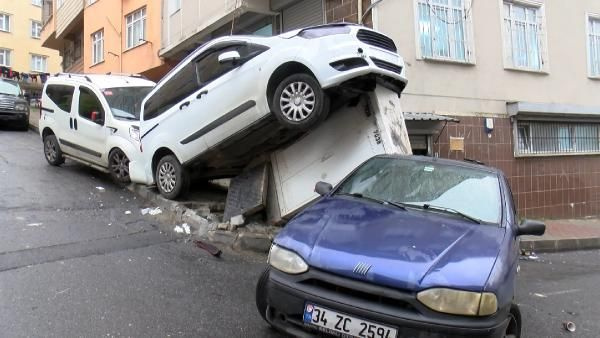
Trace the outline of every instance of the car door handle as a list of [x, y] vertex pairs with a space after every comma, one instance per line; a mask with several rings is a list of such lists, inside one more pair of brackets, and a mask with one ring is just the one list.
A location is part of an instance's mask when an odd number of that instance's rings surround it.
[[74, 129], [76, 130], [78, 129], [77, 120], [78, 119], [73, 119], [73, 121]]
[[203, 95], [208, 94], [208, 91], [204, 90], [206, 91], [201, 91], [196, 97], [197, 99], [201, 99]]
[[186, 107], [189, 106], [190, 102], [188, 101], [189, 102], [185, 102], [180, 105], [179, 108], [181, 110]]
[[71, 117], [69, 120], [70, 129], [73, 129], [73, 120]]

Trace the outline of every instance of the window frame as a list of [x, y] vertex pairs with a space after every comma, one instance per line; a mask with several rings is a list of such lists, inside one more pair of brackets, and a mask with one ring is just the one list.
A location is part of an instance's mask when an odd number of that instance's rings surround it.
[[[31, 19], [30, 22], [30, 37], [34, 39], [40, 39], [41, 37], [41, 31], [43, 27], [42, 22]], [[37, 35], [38, 36], [34, 35], [34, 25], [37, 25], [35, 24], [39, 25], [39, 30], [35, 30], [36, 33], [37, 31]]]
[[[454, 57], [435, 56], [433, 52], [431, 56], [424, 54], [421, 48], [420, 11], [419, 7], [421, 3], [427, 4], [430, 0], [413, 0], [414, 13], [415, 35], [416, 58], [417, 60], [464, 64], [469, 65], [476, 65], [475, 37], [474, 35], [473, 12], [473, 0], [462, 0], [462, 9], [463, 13], [468, 11], [468, 15], [463, 20], [463, 28], [464, 40], [463, 44], [465, 56], [464, 60]], [[451, 8], [455, 6], [451, 5], [447, 6]]]
[[[92, 66], [99, 64], [103, 62], [104, 62], [104, 30], [103, 28], [95, 32], [90, 35], [91, 39], [92, 57]], [[96, 60], [96, 54], [100, 55], [100, 59]], [[95, 38], [99, 34], [99, 38]], [[99, 48], [99, 53], [97, 53], [97, 52]]]
[[[125, 16], [126, 36], [125, 42], [126, 46], [126, 50], [132, 49], [136, 47], [145, 43], [146, 36], [147, 18], [147, 9], [145, 5]], [[137, 40], [137, 42], [132, 40], [136, 37], [133, 36], [134, 27], [137, 23], [140, 25], [142, 34], [142, 39]], [[135, 15], [140, 12], [140, 17], [136, 20]], [[128, 22], [130, 18], [131, 18], [131, 22]], [[130, 42], [130, 38], [132, 39]]]
[[12, 33], [11, 27], [12, 25], [12, 14], [5, 12], [0, 12], [0, 17], [4, 17], [3, 21], [2, 21], [5, 26], [7, 26], [7, 29], [4, 29], [4, 27], [0, 26], [0, 32]]
[[[47, 71], [47, 66], [48, 56], [43, 55], [39, 54], [30, 53], [30, 59], [31, 71], [41, 73], [46, 73]], [[33, 65], [37, 63], [36, 58], [40, 58], [37, 60], [41, 60], [42, 69], [41, 70], [37, 69], [35, 69]]]
[[[524, 117], [515, 120], [513, 124], [513, 152], [515, 158], [534, 157], [548, 157], [571, 156], [594, 155], [600, 154], [600, 121], [592, 121], [583, 119], [563, 120], [559, 119], [543, 118]], [[550, 148], [554, 148], [554, 150], [536, 150], [534, 143], [539, 144], [540, 141], [535, 141], [534, 129], [548, 133], [552, 139], [544, 141], [544, 146]], [[529, 128], [526, 151], [524, 153], [520, 147], [521, 140], [519, 130], [525, 127]], [[591, 135], [595, 137], [587, 141], [585, 136], [578, 135], [577, 129], [581, 126], [590, 127]], [[595, 149], [590, 149], [578, 150], [579, 147], [583, 147], [596, 144]], [[561, 136], [561, 130], [567, 130], [566, 134], [567, 138]], [[544, 136], [541, 138], [548, 138], [548, 136]], [[556, 131], [555, 136], [552, 131]], [[565, 140], [569, 143], [565, 145]]]
[[[12, 50], [7, 48], [0, 48], [0, 53], [5, 54], [3, 55], [4, 61], [3, 63], [0, 63], [0, 66], [9, 67], [11, 67], [11, 56]], [[5, 61], [8, 59], [8, 62]]]
[[[547, 20], [546, 16], [545, 3], [538, 0], [499, 0], [499, 8], [502, 38], [503, 56], [504, 69], [510, 70], [543, 74], [548, 74], [550, 70], [550, 65], [548, 47], [548, 43]], [[507, 35], [505, 11], [504, 6], [506, 3], [512, 6], [529, 7], [535, 7], [541, 18], [536, 24], [538, 29], [536, 34], [538, 45], [540, 68], [538, 69], [531, 67], [524, 67], [515, 65], [514, 58], [514, 52], [512, 30], [510, 36]]]
[[592, 79], [596, 79], [600, 80], [600, 31], [595, 35], [598, 39], [598, 50], [599, 48], [598, 57], [598, 61], [597, 59], [599, 69], [597, 74], [593, 74], [593, 70], [591, 52], [591, 39], [592, 33], [590, 29], [591, 27], [590, 25], [592, 21], [597, 21], [600, 25], [600, 14], [592, 13], [587, 12], [585, 16], [586, 38], [586, 53], [588, 69], [588, 78]]

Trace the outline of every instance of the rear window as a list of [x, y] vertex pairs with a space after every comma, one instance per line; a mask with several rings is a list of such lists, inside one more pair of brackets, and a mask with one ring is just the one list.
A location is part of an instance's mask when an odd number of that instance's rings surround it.
[[70, 113], [73, 96], [74, 90], [75, 89], [73, 86], [63, 85], [47, 85], [46, 90], [46, 94], [50, 100], [62, 110]]

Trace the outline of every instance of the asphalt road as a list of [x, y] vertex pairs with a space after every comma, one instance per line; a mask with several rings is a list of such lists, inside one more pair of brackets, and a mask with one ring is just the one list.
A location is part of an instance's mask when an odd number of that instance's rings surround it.
[[[69, 162], [58, 168], [47, 165], [43, 157], [41, 140], [37, 134], [0, 129], [0, 337], [84, 337], [115, 336], [148, 337], [276, 337], [280, 335], [268, 329], [257, 314], [254, 303], [254, 284], [264, 266], [265, 257], [242, 255], [227, 250], [221, 259], [217, 259], [162, 230], [166, 227], [149, 215], [141, 216], [140, 209], [147, 206], [128, 191], [112, 184], [107, 176], [80, 165]], [[596, 337], [600, 331], [600, 289], [596, 287], [600, 276], [600, 251], [540, 255], [538, 261], [522, 261], [518, 297], [524, 315], [524, 337]], [[577, 331], [571, 334], [562, 329], [562, 321], [571, 320], [577, 325]]]

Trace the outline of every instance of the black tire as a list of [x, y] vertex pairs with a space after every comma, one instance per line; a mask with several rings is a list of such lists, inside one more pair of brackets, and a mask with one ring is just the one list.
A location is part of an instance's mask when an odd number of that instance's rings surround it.
[[43, 140], [44, 150], [44, 154], [47, 161], [50, 165], [55, 166], [59, 166], [64, 163], [65, 160], [59, 144], [55, 135], [46, 135]]
[[520, 310], [517, 304], [512, 303], [509, 315], [510, 320], [505, 332], [504, 337], [507, 338], [521, 338], [521, 328], [522, 320]]
[[155, 181], [161, 195], [168, 199], [174, 199], [185, 194], [189, 188], [190, 181], [189, 179], [189, 175], [174, 155], [167, 155], [160, 160], [155, 171]]
[[19, 127], [20, 130], [23, 131], [28, 131], [29, 129], [29, 120], [26, 120], [22, 121]]
[[117, 148], [113, 150], [109, 153], [108, 162], [108, 167], [111, 177], [115, 183], [120, 184], [126, 184], [130, 183], [129, 170], [129, 159], [122, 150]]
[[267, 267], [263, 272], [260, 277], [257, 283], [256, 288], [256, 294], [255, 298], [257, 309], [259, 313], [264, 320], [268, 322], [266, 318], [266, 313], [268, 305], [267, 300], [267, 285], [269, 277], [270, 270], [271, 269]]
[[271, 105], [275, 116], [280, 123], [287, 129], [305, 131], [325, 120], [329, 112], [330, 104], [329, 97], [323, 90], [318, 82], [313, 76], [303, 73], [297, 73], [289, 76], [279, 83], [271, 100]]

